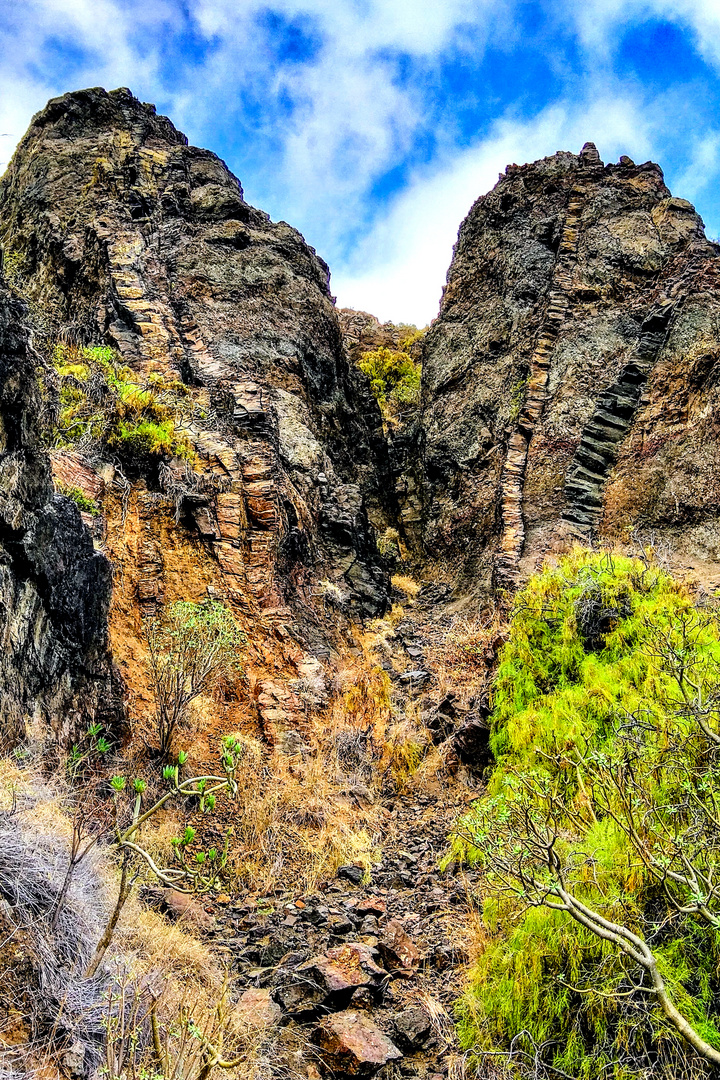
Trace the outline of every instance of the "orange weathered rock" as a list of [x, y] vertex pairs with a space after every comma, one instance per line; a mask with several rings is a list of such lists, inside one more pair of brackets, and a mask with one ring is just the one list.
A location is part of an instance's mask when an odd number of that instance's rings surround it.
[[388, 967], [393, 970], [406, 970], [411, 971], [417, 967], [422, 956], [398, 919], [391, 919], [384, 928], [378, 943], [378, 949]]
[[329, 1016], [313, 1033], [313, 1040], [321, 1049], [324, 1062], [339, 1076], [356, 1077], [371, 1077], [384, 1066], [403, 1057], [402, 1053], [372, 1020], [364, 1013], [348, 1011]]
[[279, 1023], [281, 1016], [281, 1009], [271, 998], [269, 989], [259, 988], [251, 988], [243, 992], [239, 997], [235, 1007], [236, 1012], [243, 1023], [252, 1028], [263, 1029], [274, 1026]]

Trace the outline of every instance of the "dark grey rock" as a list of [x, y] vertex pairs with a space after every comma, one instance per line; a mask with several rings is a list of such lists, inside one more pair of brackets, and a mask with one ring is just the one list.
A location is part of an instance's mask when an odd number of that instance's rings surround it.
[[362, 881], [364, 874], [363, 868], [352, 865], [347, 865], [339, 868], [337, 872], [337, 877], [349, 881], [354, 884], [359, 885]]
[[47, 724], [63, 742], [80, 736], [93, 720], [102, 723], [108, 735], [119, 734], [124, 714], [121, 685], [108, 652], [107, 621], [111, 591], [111, 568], [106, 558], [96, 550], [74, 502], [53, 492], [49, 459], [40, 442], [40, 400], [33, 356], [30, 352], [26, 328], [28, 309], [11, 295], [0, 276], [0, 617], [5, 645], [0, 656], [0, 744], [13, 745], [24, 737], [26, 717], [33, 715]]
[[430, 1017], [421, 1006], [411, 1006], [395, 1016], [393, 1023], [396, 1041], [399, 1047], [407, 1053], [413, 1053], [420, 1049], [430, 1036], [432, 1028]]

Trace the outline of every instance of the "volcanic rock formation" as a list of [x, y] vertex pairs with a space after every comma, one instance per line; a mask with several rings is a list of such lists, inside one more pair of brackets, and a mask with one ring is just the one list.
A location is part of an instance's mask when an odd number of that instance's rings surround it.
[[347, 365], [328, 283], [328, 268], [295, 230], [246, 204], [239, 182], [213, 153], [188, 146], [186, 138], [165, 118], [124, 90], [93, 89], [58, 97], [35, 116], [0, 185], [0, 236], [16, 261], [28, 296], [64, 337], [117, 347], [125, 363], [140, 375], [160, 374], [207, 388], [211, 399], [210, 418], [190, 434], [205, 473], [215, 477], [215, 492], [184, 507], [221, 566], [229, 591], [267, 610], [291, 600], [301, 581], [329, 578], [365, 613], [381, 611], [386, 603], [387, 579], [376, 552], [365, 509], [365, 496], [378, 508], [388, 504], [387, 464], [379, 413], [364, 381]]
[[476, 202], [461, 227], [439, 316], [427, 335], [424, 352], [421, 481], [423, 488], [423, 539], [428, 551], [461, 554], [467, 577], [510, 587], [546, 553], [578, 539], [585, 543], [602, 536], [624, 539], [634, 529], [666, 537], [687, 559], [706, 560], [718, 557], [718, 376], [720, 372], [720, 249], [705, 238], [702, 222], [691, 204], [670, 194], [657, 164], [635, 165], [628, 157], [605, 167], [591, 142], [577, 155], [563, 152], [526, 166], [510, 165], [494, 189]]
[[111, 568], [105, 557], [94, 550], [92, 539], [73, 501], [54, 493], [49, 459], [39, 439], [40, 395], [26, 330], [27, 310], [11, 295], [0, 274], [0, 627], [2, 635], [0, 658], [0, 746], [8, 748], [24, 737], [31, 723], [37, 724], [39, 733], [51, 726], [61, 738], [77, 735], [91, 721], [100, 721], [111, 731], [122, 717], [122, 703], [107, 648], [107, 619], [111, 588]]
[[[142, 618], [174, 599], [221, 595], [258, 636], [252, 680], [260, 718], [274, 729], [293, 727], [304, 706], [282, 679], [317, 680], [339, 610], [373, 616], [388, 606], [389, 580], [370, 525], [398, 528], [420, 564], [431, 561], [463, 591], [513, 586], [547, 553], [600, 537], [626, 538], [633, 530], [668, 538], [682, 558], [698, 561], [718, 558], [718, 390], [720, 249], [707, 239], [692, 205], [671, 195], [656, 164], [603, 165], [593, 145], [506, 171], [493, 191], [479, 199], [461, 227], [439, 317], [424, 338], [422, 410], [385, 435], [377, 404], [352, 357], [369, 343], [397, 345], [399, 331], [362, 312], [335, 312], [326, 266], [296, 231], [246, 204], [238, 181], [213, 153], [191, 147], [169, 121], [124, 90], [92, 89], [57, 98], [35, 117], [0, 184], [0, 239], [40, 341], [113, 346], [138, 380], [171, 380], [204, 399], [185, 426], [194, 464], [172, 461], [133, 467], [80, 445], [51, 454], [56, 482], [103, 506], [93, 532], [116, 566], [110, 626], [113, 649], [128, 686], [143, 698]], [[35, 448], [25, 459], [26, 480], [7, 471], [8, 502], [4, 541], [13, 568], [7, 581], [8, 627], [30, 581], [64, 644], [63, 660], [50, 648], [36, 661], [27, 650], [10, 728], [16, 728], [51, 668], [64, 701], [85, 680], [109, 679], [104, 633], [110, 573], [66, 500], [52, 500], [46, 456]], [[3, 352], [13, 360], [5, 379], [32, 366], [19, 325], [24, 314], [5, 296]], [[37, 444], [35, 389], [28, 375], [22, 436], [6, 421], [6, 436], [26, 449]], [[19, 663], [19, 648], [9, 654], [7, 679]]]

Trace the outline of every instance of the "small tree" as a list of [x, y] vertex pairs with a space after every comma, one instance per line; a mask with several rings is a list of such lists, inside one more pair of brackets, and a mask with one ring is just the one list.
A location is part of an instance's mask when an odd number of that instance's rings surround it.
[[236, 675], [241, 671], [241, 651], [247, 639], [230, 610], [222, 603], [210, 600], [200, 604], [184, 601], [174, 603], [160, 616], [147, 621], [144, 634], [148, 643], [150, 676], [156, 704], [156, 718], [160, 754], [163, 759], [169, 758], [173, 740], [193, 700], [215, 687], [221, 678]]
[[420, 391], [421, 368], [404, 349], [394, 350], [381, 346], [376, 349], [365, 353], [358, 362], [359, 367], [369, 378], [372, 391], [378, 402], [385, 419], [389, 418], [394, 411], [401, 411], [418, 403]]
[[[167, 765], [163, 770], [163, 777], [169, 786], [167, 791], [147, 808], [143, 810], [143, 799], [147, 786], [144, 780], [137, 778], [129, 785], [125, 776], [114, 776], [111, 782], [115, 811], [114, 848], [120, 857], [120, 881], [117, 899], [85, 974], [89, 978], [95, 974], [112, 940], [123, 908], [143, 866], [161, 883], [178, 891], [202, 893], [212, 889], [226, 864], [231, 829], [227, 832], [224, 849], [195, 850], [196, 830], [188, 825], [181, 837], [172, 841], [175, 862], [170, 866], [161, 868], [142, 844], [142, 828], [151, 820], [173, 799], [198, 799], [200, 812], [211, 812], [215, 807], [218, 793], [233, 798], [237, 795], [236, 775], [243, 747], [230, 736], [223, 740], [221, 759], [223, 775], [209, 774], [180, 780], [179, 772], [188, 759], [186, 753], [181, 753], [175, 766]], [[127, 791], [130, 795], [130, 807], [123, 797]]]

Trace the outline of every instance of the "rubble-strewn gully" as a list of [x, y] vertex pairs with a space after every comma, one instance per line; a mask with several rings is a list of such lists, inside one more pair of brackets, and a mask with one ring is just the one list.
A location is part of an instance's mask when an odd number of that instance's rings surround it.
[[385, 653], [381, 662], [392, 678], [394, 707], [401, 715], [407, 708], [421, 717], [437, 745], [443, 746], [449, 767], [426, 783], [410, 784], [402, 791], [390, 782], [383, 787], [376, 860], [369, 872], [351, 863], [340, 868], [335, 879], [306, 894], [282, 887], [262, 897], [250, 891], [240, 895], [223, 894], [202, 909], [178, 895], [157, 895], [165, 910], [200, 927], [231, 974], [244, 1020], [262, 1032], [280, 1031], [280, 1042], [296, 1049], [302, 1076], [375, 1076], [380, 1080], [403, 1077], [434, 1080], [456, 1075], [462, 1056], [454, 1030], [453, 1007], [463, 987], [472, 946], [476, 874], [454, 862], [440, 866], [448, 850], [448, 835], [482, 783], [480, 770], [468, 771], [462, 758], [479, 766], [486, 760], [487, 730], [482, 703], [471, 698], [468, 706], [433, 673], [432, 652], [453, 622], [436, 600], [443, 590], [426, 585], [409, 616], [395, 627], [390, 654]]
[[[398, 346], [399, 333], [362, 312], [337, 313], [327, 266], [294, 229], [246, 203], [239, 179], [211, 152], [193, 147], [169, 120], [125, 90], [93, 88], [56, 98], [35, 117], [0, 182], [0, 232], [6, 276], [0, 282], [0, 601], [8, 646], [0, 656], [0, 742], [21, 744], [29, 715], [67, 747], [93, 720], [135, 753], [153, 716], [144, 621], [177, 601], [223, 600], [247, 637], [244, 690], [207, 704], [189, 747], [191, 768], [214, 759], [218, 735], [236, 731], [259, 741], [264, 755], [301, 753], [308, 712], [301, 691], [355, 653], [350, 628], [383, 617], [393, 600], [388, 561], [377, 541], [395, 535], [422, 587], [369, 659], [391, 678], [395, 715], [419, 723], [448, 751], [446, 767], [425, 783], [380, 786], [376, 861], [368, 870], [351, 864], [312, 896], [292, 891], [234, 893], [180, 912], [177, 898], [162, 898], [175, 913], [198, 924], [230, 971], [251, 1027], [270, 1021], [274, 1038], [295, 1053], [294, 1076], [458, 1077], [462, 1072], [450, 1014], [463, 982], [475, 924], [472, 876], [438, 868], [449, 831], [480, 785], [487, 757], [487, 703], [479, 699], [495, 656], [481, 658], [477, 690], [453, 680], [440, 660], [455, 617], [476, 619], [543, 564], [579, 542], [626, 545], [645, 532], [703, 581], [716, 581], [720, 546], [720, 253], [691, 204], [670, 194], [659, 166], [626, 158], [605, 165], [593, 145], [506, 170], [493, 190], [477, 200], [461, 227], [439, 314], [415, 348], [423, 369], [420, 402], [406, 423], [387, 433], [368, 380], [355, 364], [364, 344]], [[33, 331], [50, 357], [57, 342], [110, 347], [135, 379], [172, 390], [193, 460], [123, 462], [101, 438], [43, 451]], [[97, 509], [84, 525], [63, 488]], [[271, 1074], [288, 1077], [283, 1057]]]

